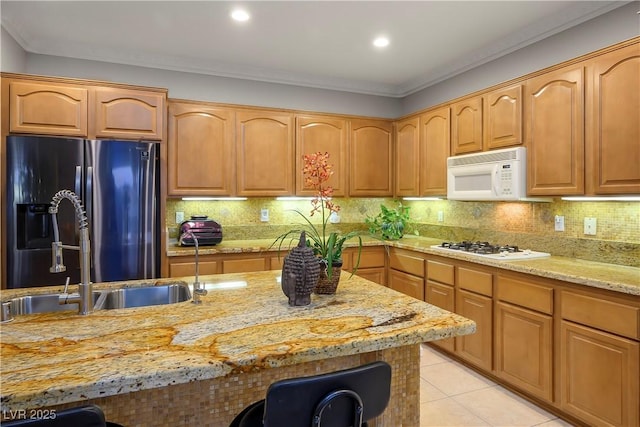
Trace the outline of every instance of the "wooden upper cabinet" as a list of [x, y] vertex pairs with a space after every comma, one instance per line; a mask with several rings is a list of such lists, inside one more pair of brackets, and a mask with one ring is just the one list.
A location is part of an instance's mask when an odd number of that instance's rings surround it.
[[115, 88], [95, 88], [95, 95], [94, 111], [95, 117], [95, 136], [99, 138], [112, 138], [158, 140], [163, 140], [164, 134], [164, 118], [166, 114], [165, 100], [166, 94], [139, 90]]
[[527, 186], [529, 195], [542, 196], [584, 194], [584, 90], [583, 83], [584, 67], [581, 65], [564, 68], [532, 78], [526, 82], [525, 115], [525, 138], [527, 149]]
[[395, 190], [394, 194], [397, 196], [418, 196], [420, 191], [419, 182], [421, 164], [420, 153], [420, 131], [419, 118], [416, 117], [397, 122], [395, 132], [396, 137], [395, 150]]
[[303, 155], [319, 152], [329, 152], [329, 163], [333, 165], [333, 174], [327, 184], [333, 187], [335, 196], [345, 196], [347, 191], [348, 124], [346, 119], [320, 116], [314, 116], [298, 115], [296, 119], [296, 195], [315, 195], [315, 191], [304, 186], [304, 176], [303, 172], [304, 164]]
[[236, 144], [237, 196], [288, 196], [294, 194], [294, 160], [293, 115], [289, 113], [281, 112], [253, 110], [245, 110], [236, 112]]
[[451, 106], [452, 111], [451, 142], [453, 156], [454, 155], [483, 151], [483, 131], [482, 127], [483, 123], [483, 97], [474, 97], [455, 103]]
[[484, 148], [488, 150], [507, 147], [522, 144], [522, 85], [518, 84], [513, 86], [498, 89], [489, 93], [484, 96], [484, 132], [485, 140]]
[[421, 164], [420, 169], [420, 195], [423, 196], [447, 195], [447, 158], [450, 154], [450, 110], [448, 106], [420, 115], [420, 142], [421, 146], [420, 157]]
[[640, 193], [640, 44], [636, 44], [611, 52], [595, 59], [587, 64], [587, 102], [586, 121], [587, 127], [586, 142], [587, 194], [609, 194]]
[[88, 135], [88, 89], [45, 83], [35, 83], [23, 81], [14, 81], [9, 84], [10, 112], [10, 120], [9, 131], [13, 133], [25, 133], [85, 137]]
[[375, 120], [355, 119], [351, 121], [350, 144], [350, 154], [349, 161], [350, 165], [349, 196], [376, 196], [381, 197], [393, 195], [392, 177], [393, 143], [392, 122], [384, 120]]
[[196, 103], [170, 102], [168, 119], [168, 194], [172, 196], [229, 196], [233, 194], [235, 180], [233, 159], [235, 115], [233, 110], [214, 107]]

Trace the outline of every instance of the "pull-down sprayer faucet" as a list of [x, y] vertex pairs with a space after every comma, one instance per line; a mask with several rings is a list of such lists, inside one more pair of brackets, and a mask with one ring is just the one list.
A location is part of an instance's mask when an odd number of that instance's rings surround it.
[[[52, 265], [49, 272], [55, 273], [67, 271], [63, 261], [62, 249], [79, 250], [80, 254], [81, 282], [79, 285], [79, 290], [78, 295], [65, 295], [60, 297], [60, 304], [71, 304], [75, 303], [79, 304], [79, 313], [83, 315], [90, 314], [93, 310], [93, 299], [92, 284], [90, 280], [90, 246], [88, 225], [88, 221], [82, 204], [78, 196], [73, 192], [69, 190], [60, 190], [53, 196], [49, 210], [52, 217], [54, 240], [52, 243]], [[67, 199], [73, 204], [79, 229], [79, 246], [65, 245], [60, 241], [57, 219], [57, 215], [59, 204], [63, 199]]]

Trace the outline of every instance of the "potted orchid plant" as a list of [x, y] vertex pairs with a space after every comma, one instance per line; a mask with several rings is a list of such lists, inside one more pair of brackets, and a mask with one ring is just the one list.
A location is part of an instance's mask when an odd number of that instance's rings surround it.
[[[307, 246], [312, 248], [324, 266], [322, 269], [331, 280], [336, 267], [341, 267], [343, 246], [346, 241], [353, 238], [357, 238], [359, 243], [358, 248], [358, 258], [353, 268], [354, 273], [359, 265], [362, 244], [362, 240], [358, 232], [353, 231], [343, 235], [335, 231], [328, 231], [328, 224], [331, 214], [339, 212], [341, 208], [332, 201], [333, 188], [326, 183], [333, 174], [333, 165], [329, 163], [329, 153], [318, 152], [313, 154], [303, 155], [304, 163], [303, 171], [305, 182], [305, 186], [314, 190], [314, 195], [311, 201], [311, 210], [308, 217], [298, 210], [294, 210], [304, 221], [302, 228], [290, 230], [276, 238], [274, 244], [278, 243], [279, 250], [286, 240], [293, 240], [299, 236], [302, 231], [306, 231], [307, 241]], [[312, 222], [310, 218], [319, 213], [321, 217], [320, 224]]]

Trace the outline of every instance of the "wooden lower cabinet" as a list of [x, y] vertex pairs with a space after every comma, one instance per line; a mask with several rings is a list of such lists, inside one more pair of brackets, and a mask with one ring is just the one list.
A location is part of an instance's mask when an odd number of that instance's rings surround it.
[[[425, 299], [428, 303], [452, 312], [454, 312], [455, 304], [454, 287], [447, 285], [435, 282], [431, 280], [426, 280], [426, 288]], [[449, 351], [453, 352], [455, 348], [455, 338], [449, 338], [435, 341], [432, 344]]]
[[514, 385], [536, 396], [549, 402], [553, 402], [553, 373], [552, 366], [553, 354], [552, 350], [553, 326], [553, 320], [551, 316], [498, 301], [496, 305], [495, 326], [495, 343], [496, 375]]
[[425, 260], [419, 253], [404, 249], [394, 248], [390, 248], [389, 257], [388, 286], [392, 289], [396, 290], [405, 294], [424, 301], [425, 297], [424, 288], [425, 264]]
[[593, 426], [640, 426], [640, 417], [639, 384], [640, 380], [639, 365], [639, 343], [635, 341], [563, 320], [561, 324], [560, 363], [559, 371], [560, 377], [560, 405], [561, 409]]
[[466, 291], [461, 289], [456, 289], [456, 312], [462, 316], [476, 321], [476, 333], [456, 338], [456, 354], [460, 357], [473, 364], [490, 372], [493, 368], [492, 358], [493, 316], [493, 303], [492, 298]]

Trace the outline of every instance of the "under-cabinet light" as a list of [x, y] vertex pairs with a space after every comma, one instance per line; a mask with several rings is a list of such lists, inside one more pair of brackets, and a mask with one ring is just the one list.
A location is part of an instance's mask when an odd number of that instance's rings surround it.
[[594, 197], [574, 196], [569, 197], [561, 197], [562, 200], [571, 201], [595, 201], [593, 202], [602, 201], [623, 201], [627, 202], [640, 201], [640, 196], [604, 196]]
[[281, 196], [276, 198], [277, 201], [307, 201], [315, 199], [313, 198], [315, 197], [310, 197], [292, 196]]
[[243, 201], [247, 200], [247, 197], [183, 197], [182, 200], [185, 201]]
[[401, 199], [409, 201], [429, 201], [442, 200], [441, 198], [437, 197], [404, 197]]

